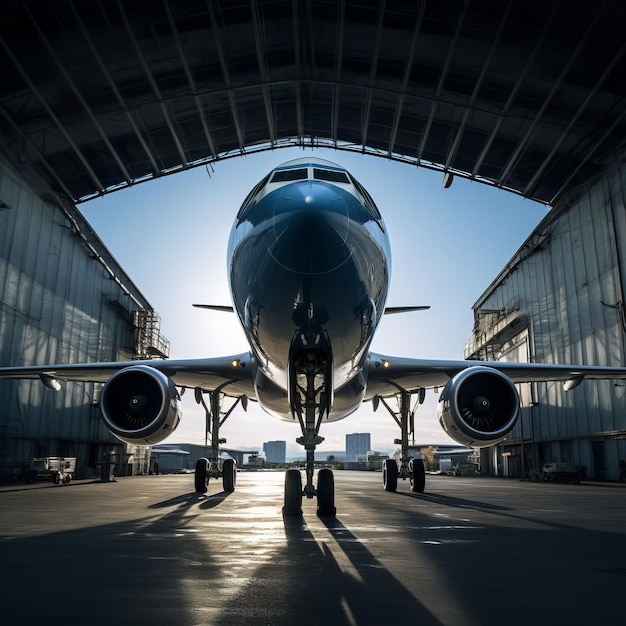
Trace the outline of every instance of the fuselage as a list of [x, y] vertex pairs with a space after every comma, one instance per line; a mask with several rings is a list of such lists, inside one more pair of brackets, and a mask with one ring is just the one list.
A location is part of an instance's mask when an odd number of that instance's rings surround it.
[[369, 346], [385, 306], [390, 276], [390, 247], [386, 229], [377, 208], [366, 190], [342, 167], [324, 160], [306, 158], [288, 162], [274, 169], [249, 193], [236, 218], [229, 240], [229, 277], [234, 306], [255, 357], [257, 369], [255, 384], [258, 399], [265, 409], [284, 418], [293, 419], [286, 399], [289, 389], [290, 359], [297, 347], [323, 348], [332, 360], [333, 407], [325, 419], [339, 419], [353, 412], [362, 400], [366, 383], [363, 372]]

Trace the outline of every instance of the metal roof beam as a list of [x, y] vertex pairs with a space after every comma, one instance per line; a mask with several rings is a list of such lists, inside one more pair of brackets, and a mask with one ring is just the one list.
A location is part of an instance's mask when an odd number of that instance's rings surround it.
[[20, 127], [4, 109], [1, 105], [0, 107], [0, 115], [4, 117], [24, 143], [24, 144], [29, 146], [32, 151], [36, 154], [37, 158], [54, 179], [61, 189], [64, 191], [68, 198], [75, 200], [73, 194], [53, 168], [49, 164], [44, 154], [42, 154], [29, 137], [25, 135]]
[[447, 57], [441, 72], [439, 81], [428, 119], [417, 150], [417, 159], [419, 164], [421, 162], [423, 153], [427, 143], [431, 128], [433, 123], [436, 110], [443, 91], [443, 87], [449, 71], [456, 45], [459, 39], [463, 23], [469, 7], [469, 0], [465, 0], [462, 11], [460, 13], [455, 33], [449, 48]]
[[458, 128], [447, 157], [444, 167], [445, 172], [449, 169], [456, 154], [465, 130], [466, 125], [470, 115], [473, 111], [489, 67], [501, 38], [501, 37], [513, 3], [506, 3], [504, 12], [500, 21], [497, 33], [493, 39], [488, 55], [482, 66], [480, 74], [476, 82], [469, 102], [465, 109], [461, 122]]
[[390, 135], [388, 151], [389, 157], [393, 154], [396, 140], [405, 100], [409, 85], [418, 41], [422, 25], [426, 4], [425, 0], [421, 3], [416, 25], [414, 31], [411, 44], [410, 51], [406, 64], [402, 84], [398, 94], [398, 98]]
[[551, 15], [546, 21], [538, 39], [535, 44], [531, 53], [528, 57], [525, 65], [516, 83], [499, 115], [496, 123], [471, 173], [471, 178], [475, 178], [483, 163], [497, 135], [501, 125], [518, 93], [543, 43], [557, 11], [557, 3], [553, 4]]
[[124, 99], [121, 94], [104, 63], [101, 56], [96, 49], [88, 32], [73, 3], [71, 1], [69, 5], [79, 26], [92, 55], [96, 61], [102, 74], [105, 78], [121, 109], [152, 166], [154, 175], [158, 174], [160, 169], [156, 162], [155, 158], [135, 122]]
[[257, 59], [258, 63], [263, 97], [266, 114], [266, 119], [268, 127], [268, 133], [269, 139], [272, 144], [276, 142], [276, 136], [275, 123], [272, 106], [270, 89], [268, 85], [269, 81], [268, 74], [267, 59], [264, 53], [266, 49], [258, 3], [257, 0], [251, 0], [251, 10]]
[[169, 4], [167, 0], [163, 0], [163, 4], [170, 28], [172, 32], [181, 63], [191, 90], [191, 92], [198, 115], [198, 117], [202, 125], [205, 137], [213, 158], [217, 158], [217, 151], [209, 129], [200, 99], [198, 95], [196, 84], [183, 51], [180, 38]]
[[[0, 44], [24, 81], [28, 86], [31, 92], [35, 95], [50, 118], [56, 126], [75, 155], [83, 166], [97, 188], [102, 189], [103, 185], [69, 134], [60, 120], [51, 109], [46, 100], [37, 88], [23, 67], [4, 40], [0, 36]], [[75, 199], [73, 195], [70, 196]]]
[[179, 136], [157, 85], [144, 56], [134, 35], [130, 23], [120, 0], [117, 0], [117, 5], [125, 27], [127, 34], [147, 78], [151, 88], [161, 109], [162, 113], [178, 152], [183, 167], [187, 166], [187, 158]]
[[339, 112], [341, 93], [341, 79], [343, 63], [345, 27], [345, 0], [340, 0], [338, 8], [338, 14], [336, 39], [335, 66], [335, 83], [332, 89], [331, 118], [331, 139], [336, 141], [338, 137]]
[[373, 91], [377, 69], [381, 43], [385, 9], [386, 9], [386, 0], [380, 0], [376, 31], [376, 42], [374, 47], [370, 70], [369, 83], [366, 93], [366, 100], [364, 106], [364, 115], [362, 123], [362, 145], [367, 145], [367, 136], [373, 96]]
[[[591, 91], [587, 95], [561, 134], [559, 138], [554, 144], [550, 152], [544, 161], [542, 165], [537, 171], [524, 190], [523, 195], [528, 195], [536, 185], [546, 169], [549, 163], [558, 151], [561, 145], [584, 111], [589, 105], [595, 95], [623, 56], [626, 49], [626, 44], [623, 44], [618, 54], [615, 55], [606, 69]], [[596, 143], [594, 150], [598, 147]]]
[[[594, 18], [585, 33], [583, 37], [579, 39], [575, 49], [572, 54], [568, 56], [568, 60], [544, 101], [529, 126], [524, 136], [518, 144], [505, 169], [498, 180], [498, 184], [505, 184], [518, 161], [525, 150], [529, 141], [534, 134], [537, 126], [546, 109], [562, 84], [588, 38], [593, 27], [599, 18], [601, 11], [597, 11]], [[545, 168], [545, 159], [544, 162], [539, 169]]]
[[130, 183], [131, 178], [125, 166], [101, 125], [93, 111], [72, 79], [42, 31], [28, 7], [25, 4], [25, 9], [34, 25], [37, 32], [44, 44], [51, 58], [53, 59], [66, 82], [85, 111], [109, 151], [126, 182]]
[[232, 91], [230, 76], [223, 47], [216, 15], [214, 9], [214, 4], [211, 0], [207, 0], [207, 8], [210, 18], [213, 32], [213, 36], [221, 68], [228, 97], [228, 101], [239, 146], [239, 149], [243, 154], [245, 146], [234, 95]]
[[298, 10], [299, 0], [292, 0], [293, 29], [292, 30], [294, 45], [294, 61], [295, 65], [294, 78], [294, 86], [296, 101], [296, 131], [299, 138], [303, 138], [303, 121], [302, 108], [301, 87], [302, 65], [300, 45], [300, 23]]
[[579, 172], [595, 153], [600, 146], [604, 144], [605, 140], [612, 135], [615, 130], [626, 116], [626, 108], [624, 108], [619, 115], [607, 129], [591, 149], [586, 153], [584, 158], [578, 163], [576, 168], [573, 170], [557, 192], [550, 201], [550, 205], [553, 207], [563, 194], [566, 188]]

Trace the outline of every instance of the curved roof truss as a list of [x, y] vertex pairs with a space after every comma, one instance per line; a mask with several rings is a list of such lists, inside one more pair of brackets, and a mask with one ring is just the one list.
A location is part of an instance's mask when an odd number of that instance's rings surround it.
[[330, 146], [405, 161], [486, 182], [548, 204], [602, 172], [604, 158], [623, 148], [626, 125], [626, 40], [623, 35], [626, 7], [622, 2], [546, 2], [542, 0], [425, 0], [408, 3], [400, 0], [190, 0], [6, 1], [0, 10], [0, 153], [33, 181], [78, 202], [142, 181], [245, 152], [294, 145]]

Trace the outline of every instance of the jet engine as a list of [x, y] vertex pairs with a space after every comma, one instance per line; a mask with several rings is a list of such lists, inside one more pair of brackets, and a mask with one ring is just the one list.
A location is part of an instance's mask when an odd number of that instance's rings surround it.
[[122, 441], [133, 444], [150, 445], [159, 443], [171, 434], [178, 425], [181, 416], [180, 397], [172, 380], [155, 368], [145, 365], [138, 365], [125, 368], [115, 373], [107, 382], [102, 390], [99, 403], [104, 423], [111, 432]]
[[499, 371], [489, 367], [475, 366], [461, 371], [448, 381], [439, 398], [437, 409], [438, 419], [445, 432], [456, 441], [464, 445], [478, 447], [486, 447], [499, 442], [509, 433], [518, 418], [520, 402], [518, 393], [514, 385], [508, 377]]

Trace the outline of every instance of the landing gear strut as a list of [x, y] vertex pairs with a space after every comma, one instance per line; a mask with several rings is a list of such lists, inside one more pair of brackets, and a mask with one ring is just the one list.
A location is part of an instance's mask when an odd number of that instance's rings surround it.
[[[375, 412], [381, 402], [401, 429], [401, 437], [393, 442], [401, 446], [401, 456], [399, 465], [394, 459], [386, 459], [383, 469], [383, 485], [386, 491], [395, 492], [397, 489], [398, 479], [410, 480], [411, 491], [419, 493], [423, 492], [425, 488], [425, 471], [424, 464], [421, 458], [409, 458], [409, 435], [414, 436], [414, 419], [417, 406], [423, 403], [426, 389], [420, 388], [418, 392], [410, 392], [398, 386], [398, 393], [395, 397], [398, 407], [396, 411], [384, 398], [377, 396], [373, 399], [373, 407]], [[417, 396], [417, 402], [411, 407], [413, 395]]]
[[302, 515], [301, 503], [303, 495], [310, 499], [317, 497], [317, 515], [322, 516], [333, 516], [337, 513], [334, 501], [334, 478], [331, 469], [323, 469], [318, 472], [318, 483], [316, 488], [313, 481], [314, 473], [315, 449], [324, 439], [318, 435], [323, 418], [328, 415], [332, 402], [332, 358], [329, 347], [321, 333], [308, 338], [302, 333], [295, 337], [290, 350], [289, 394], [292, 413], [298, 420], [301, 426], [302, 436], [295, 440], [306, 450], [305, 485], [302, 489], [300, 470], [288, 470], [285, 476], [285, 494], [283, 514], [287, 516]]
[[241, 403], [242, 407], [247, 411], [247, 396], [239, 396], [225, 414], [221, 412], [222, 396], [222, 389], [230, 383], [226, 383], [213, 391], [206, 392], [209, 396], [209, 404], [204, 403], [203, 392], [200, 388], [195, 388], [195, 396], [196, 402], [204, 407], [206, 416], [205, 446], [207, 446], [206, 434], [211, 434], [211, 443], [210, 458], [201, 458], [197, 460], [195, 468], [194, 483], [196, 493], [207, 493], [209, 481], [212, 478], [222, 478], [224, 492], [234, 492], [236, 483], [236, 465], [234, 459], [226, 459], [220, 462], [219, 455], [219, 445], [227, 442], [225, 438], [219, 438], [219, 430], [236, 406]]

